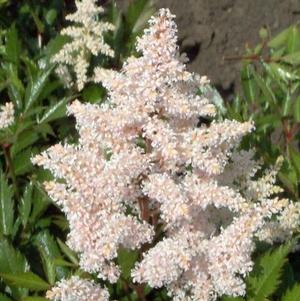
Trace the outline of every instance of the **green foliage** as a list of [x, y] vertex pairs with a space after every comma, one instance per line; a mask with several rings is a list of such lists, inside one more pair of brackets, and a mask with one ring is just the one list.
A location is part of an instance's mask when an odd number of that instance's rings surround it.
[[277, 248], [273, 252], [269, 251], [262, 255], [256, 262], [256, 264], [253, 270], [247, 278], [248, 298], [257, 301], [262, 301], [273, 294], [279, 286], [281, 280], [280, 279], [283, 269], [285, 263], [286, 263], [288, 254], [291, 249], [292, 244], [287, 244]]
[[241, 83], [242, 93], [232, 101], [227, 103], [227, 117], [237, 119], [242, 121], [249, 120], [253, 120], [257, 130], [245, 140], [244, 145], [248, 147], [255, 147], [258, 156], [263, 158], [266, 164], [273, 164], [279, 155], [284, 155], [285, 161], [280, 174], [280, 179], [290, 197], [298, 200], [299, 194], [300, 166], [299, 139], [300, 139], [299, 129], [300, 113], [300, 75], [299, 71], [300, 55], [300, 33], [297, 25], [293, 25], [275, 37], [273, 39], [265, 28], [261, 30], [261, 43], [253, 49], [247, 48], [245, 56], [241, 57], [242, 62], [241, 77]]

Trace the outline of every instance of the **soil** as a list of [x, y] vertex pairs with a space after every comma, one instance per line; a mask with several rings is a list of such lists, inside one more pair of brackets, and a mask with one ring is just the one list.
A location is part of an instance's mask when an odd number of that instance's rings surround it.
[[[217, 87], [223, 95], [230, 94], [238, 89], [239, 83], [239, 60], [226, 60], [225, 57], [240, 56], [244, 54], [245, 45], [254, 46], [259, 42], [259, 38], [258, 33], [260, 28], [265, 27], [274, 35], [290, 25], [300, 20], [300, 0], [154, 0], [157, 7], [168, 7], [177, 17], [177, 21], [179, 32], [179, 39], [181, 46], [181, 50], [187, 53], [190, 60], [189, 69], [198, 73], [208, 76]], [[124, 4], [130, 0], [121, 0]]]

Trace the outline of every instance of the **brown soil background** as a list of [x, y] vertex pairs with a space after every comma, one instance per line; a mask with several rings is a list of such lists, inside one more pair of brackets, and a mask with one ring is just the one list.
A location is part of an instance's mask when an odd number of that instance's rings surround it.
[[[181, 46], [181, 50], [187, 53], [190, 59], [189, 69], [203, 75], [207, 75], [220, 91], [223, 95], [230, 94], [238, 89], [239, 83], [239, 71], [240, 65], [239, 60], [233, 61], [224, 60], [224, 57], [243, 55], [245, 47], [247, 44], [251, 47], [255, 46], [259, 41], [258, 30], [264, 26], [268, 28], [272, 35], [274, 35], [290, 25], [300, 20], [300, 0], [154, 0], [156, 7], [168, 7], [177, 17], [176, 21], [178, 25], [179, 35], [179, 41]], [[118, 0], [125, 6], [130, 0]]]

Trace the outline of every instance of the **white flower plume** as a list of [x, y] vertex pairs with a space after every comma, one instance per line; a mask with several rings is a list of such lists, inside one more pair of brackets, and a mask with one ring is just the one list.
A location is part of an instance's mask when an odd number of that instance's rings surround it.
[[[273, 241], [279, 237], [272, 236], [271, 225], [291, 235], [294, 227], [298, 225], [298, 206], [277, 196], [280, 191], [274, 182], [278, 167], [268, 170], [260, 179], [256, 174], [260, 167], [252, 158], [251, 153], [234, 151], [243, 137], [255, 129], [250, 122], [241, 123], [229, 120], [201, 123], [201, 117], [213, 119], [216, 109], [205, 96], [198, 94], [198, 88], [207, 84], [207, 79], [187, 71], [186, 67], [179, 54], [174, 17], [167, 9], [161, 9], [157, 16], [151, 18], [149, 27], [136, 44], [142, 56], [129, 58], [120, 72], [97, 69], [94, 77], [107, 88], [109, 96], [103, 105], [82, 104], [76, 100], [69, 108], [69, 113], [75, 115], [80, 138], [78, 145], [56, 145], [35, 158], [34, 162], [52, 171], [57, 180], [46, 184], [46, 189], [55, 202], [61, 206], [69, 221], [71, 229], [67, 244], [80, 254], [80, 265], [85, 271], [97, 273], [100, 278], [115, 282], [120, 272], [114, 261], [119, 247], [135, 249], [148, 242], [141, 261], [137, 263], [131, 274], [135, 282], [146, 283], [155, 288], [165, 286], [175, 301], [211, 301], [224, 294], [238, 296], [245, 294], [245, 284], [243, 279], [252, 269], [251, 255], [257, 238]], [[160, 241], [155, 244], [152, 240], [155, 232]]]
[[114, 29], [113, 25], [107, 22], [103, 22], [99, 20], [99, 14], [103, 13], [103, 8], [97, 5], [95, 0], [80, 0], [75, 1], [77, 9], [75, 13], [66, 16], [66, 20], [74, 23], [74, 25], [64, 28], [60, 34], [70, 37], [71, 41], [65, 44], [61, 50], [53, 57], [53, 62], [58, 64], [57, 72], [67, 86], [72, 85], [72, 77], [67, 66], [72, 67], [76, 77], [76, 82], [78, 90], [83, 89], [85, 83], [89, 81], [88, 74], [87, 74], [90, 63], [90, 57], [102, 54], [111, 57], [114, 55], [114, 51], [110, 47], [104, 40], [104, 33]]

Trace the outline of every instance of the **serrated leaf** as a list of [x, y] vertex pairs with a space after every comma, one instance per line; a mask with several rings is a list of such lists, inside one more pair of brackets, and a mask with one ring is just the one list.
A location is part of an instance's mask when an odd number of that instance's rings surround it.
[[12, 234], [13, 230], [14, 214], [14, 210], [13, 191], [12, 187], [8, 184], [7, 179], [6, 179], [4, 174], [0, 170], [0, 233], [5, 234], [3, 235], [8, 235]]
[[300, 284], [296, 284], [284, 294], [281, 300], [282, 301], [299, 301], [300, 299]]
[[37, 76], [32, 83], [28, 85], [26, 89], [25, 102], [25, 112], [27, 112], [33, 105], [38, 99], [44, 88], [48, 80], [48, 79], [54, 68], [54, 66], [50, 66], [52, 67], [49, 67], [45, 70], [40, 70], [39, 74]]
[[[5, 239], [1, 239], [0, 242], [0, 273], [10, 273], [12, 274], [24, 272], [28, 269], [28, 265], [26, 260], [24, 256], [17, 250]], [[18, 300], [26, 295], [27, 291], [21, 288], [11, 288], [12, 292], [12, 296]]]
[[41, 291], [46, 290], [50, 288], [50, 285], [45, 281], [41, 278], [35, 274], [31, 272], [25, 272], [23, 273], [16, 273], [12, 274], [8, 273], [0, 273], [0, 279], [1, 277], [4, 281], [4, 282], [11, 286], [15, 287], [26, 288], [30, 290], [37, 291]]
[[54, 237], [50, 234], [48, 230], [46, 230], [41, 232], [35, 237], [34, 242], [35, 245], [44, 259], [44, 268], [50, 283], [53, 284], [55, 280], [56, 274], [59, 279], [65, 278], [68, 273], [68, 269], [61, 266], [55, 264], [55, 259], [62, 257], [60, 250]]
[[73, 97], [65, 97], [65, 98], [48, 108], [41, 119], [39, 121], [40, 124], [50, 122], [55, 120], [66, 116], [66, 106]]
[[39, 138], [39, 136], [35, 131], [29, 130], [27, 131], [25, 131], [20, 134], [15, 142], [11, 148], [11, 152], [12, 156], [14, 156], [29, 146], [30, 146], [36, 142]]
[[28, 266], [25, 258], [19, 251], [15, 250], [13, 246], [5, 239], [1, 239], [0, 242], [0, 272], [3, 273], [14, 273], [25, 272]]
[[58, 244], [61, 249], [61, 250], [67, 257], [70, 261], [76, 265], [80, 264], [79, 263], [76, 253], [70, 249], [67, 245], [58, 238], [57, 239]]
[[33, 193], [33, 187], [32, 183], [30, 183], [26, 185], [24, 193], [20, 201], [19, 208], [19, 214], [21, 218], [21, 221], [23, 225], [23, 227], [26, 227], [30, 214], [31, 210]]
[[249, 296], [254, 298], [255, 301], [265, 301], [267, 297], [273, 294], [277, 288], [280, 283], [280, 278], [283, 267], [287, 259], [287, 256], [291, 249], [293, 243], [286, 243], [288, 244], [279, 247], [271, 252], [269, 251], [261, 256], [257, 262], [253, 270], [248, 277], [246, 281], [249, 292]]
[[13, 159], [14, 168], [15, 174], [16, 176], [20, 176], [31, 171], [33, 167], [33, 165], [31, 161], [31, 159], [34, 155], [38, 153], [38, 152], [37, 148], [33, 148], [29, 147], [16, 155]]
[[49, 197], [45, 192], [39, 183], [35, 182], [34, 184], [33, 182], [34, 187], [33, 200], [33, 206], [31, 214], [29, 219], [30, 223], [35, 224], [36, 222], [40, 217], [47, 209], [51, 203], [51, 201]]
[[48, 282], [52, 285], [54, 285], [56, 277], [56, 274], [54, 260], [50, 257], [49, 256], [43, 248], [39, 247], [39, 251], [41, 258], [44, 272], [47, 278]]

